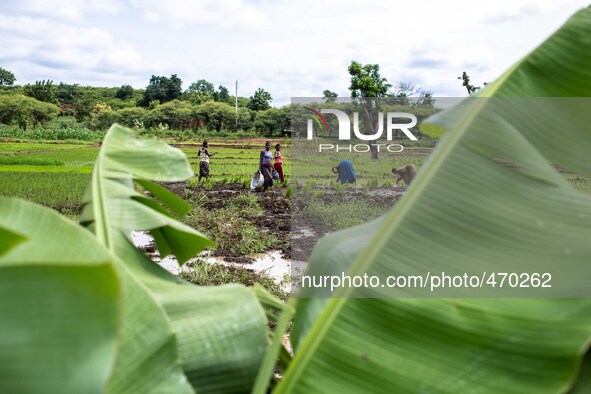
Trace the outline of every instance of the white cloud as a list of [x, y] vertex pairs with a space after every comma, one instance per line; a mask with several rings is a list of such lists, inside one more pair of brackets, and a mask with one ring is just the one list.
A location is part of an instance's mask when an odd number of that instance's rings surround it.
[[125, 82], [137, 87], [145, 87], [151, 74], [162, 75], [178, 74], [186, 86], [201, 78], [232, 89], [237, 78], [240, 82], [240, 95], [249, 96], [259, 87], [270, 91], [277, 105], [288, 103], [291, 96], [319, 96], [325, 88], [347, 96], [349, 83], [347, 68], [351, 60], [380, 64], [382, 75], [392, 83], [409, 82], [442, 96], [466, 95], [457, 76], [466, 70], [477, 84], [490, 82], [546, 38], [579, 8], [587, 5], [588, 0], [501, 0], [475, 3], [467, 0], [422, 0], [400, 2], [377, 0], [324, 1], [312, 0], [289, 1], [251, 0], [165, 0], [72, 0], [68, 2], [53, 0], [23, 0], [13, 6], [0, 5], [0, 33], [5, 44], [0, 47], [0, 66], [14, 71], [20, 84], [49, 77], [59, 81], [115, 86]]
[[98, 13], [117, 14], [122, 8], [122, 0], [70, 0], [66, 1], [62, 0], [10, 0], [0, 5], [0, 11], [11, 14], [23, 14], [59, 20], [78, 20], [88, 15], [92, 15]]
[[[0, 35], [12, 45], [0, 45], [0, 59], [9, 69], [11, 64], [28, 64], [43, 72], [57, 76], [64, 81], [72, 81], [71, 74], [81, 75], [85, 72], [91, 74], [96, 72], [125, 75], [129, 75], [142, 70], [141, 56], [127, 43], [117, 40], [108, 32], [95, 28], [80, 28], [50, 21], [46, 19], [0, 15]], [[26, 71], [20, 68], [14, 70], [18, 77], [19, 71]], [[42, 73], [37, 79], [45, 79]]]
[[136, 8], [144, 13], [145, 18], [150, 22], [164, 22], [175, 27], [181, 27], [189, 25], [205, 24], [222, 26], [226, 27], [239, 26], [245, 26], [252, 27], [262, 25], [265, 21], [265, 16], [261, 7], [257, 7], [244, 0], [169, 0], [165, 1], [157, 0], [131, 0], [131, 4]]

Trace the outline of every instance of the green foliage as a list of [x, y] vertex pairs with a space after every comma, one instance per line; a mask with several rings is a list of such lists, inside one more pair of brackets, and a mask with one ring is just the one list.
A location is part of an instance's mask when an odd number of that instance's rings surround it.
[[[191, 102], [191, 104], [201, 104], [213, 100], [216, 93], [214, 86], [211, 82], [202, 79], [198, 81], [193, 83], [192, 83], [183, 95], [185, 99]], [[220, 99], [215, 101], [221, 101]]]
[[134, 94], [134, 90], [133, 90], [132, 86], [128, 85], [129, 84], [124, 84], [118, 89], [115, 95], [116, 98], [123, 100], [128, 100], [132, 98]]
[[284, 197], [287, 199], [290, 199], [293, 195], [295, 191], [295, 189], [293, 185], [290, 185], [286, 190], [284, 193]]
[[258, 111], [255, 114], [253, 125], [256, 131], [265, 136], [272, 136], [275, 132], [279, 133], [288, 127], [290, 120], [289, 106], [280, 109], [276, 108], [270, 108], [266, 110]]
[[137, 104], [143, 107], [149, 107], [153, 101], [158, 101], [159, 103], [163, 103], [181, 98], [182, 88], [182, 81], [175, 73], [168, 78], [164, 76], [158, 76], [152, 75], [148, 85], [145, 90], [142, 98]]
[[69, 84], [61, 82], [57, 86], [55, 95], [58, 102], [62, 105], [73, 106], [76, 100], [81, 94], [81, 90], [77, 84]]
[[[87, 186], [90, 177], [89, 174], [54, 172], [42, 172], [42, 170], [38, 172], [0, 172], [0, 195], [22, 198], [36, 203], [41, 204], [56, 210], [63, 214], [70, 215], [79, 213], [81, 202], [81, 198]], [[50, 159], [28, 159], [22, 160], [23, 164], [39, 166], [42, 161], [51, 162]], [[20, 161], [15, 160], [14, 165]], [[5, 165], [8, 163], [0, 163], [0, 165]]]
[[9, 124], [15, 124], [23, 130], [36, 126], [40, 123], [44, 123], [56, 117], [59, 112], [58, 107], [52, 104], [39, 101], [33, 98], [18, 94], [16, 95], [0, 95], [0, 123]]
[[371, 178], [373, 179], [370, 179], [366, 182], [366, 186], [369, 188], [373, 188], [378, 187], [379, 183], [379, 180], [376, 178]]
[[36, 81], [34, 85], [29, 84], [25, 85], [23, 90], [25, 95], [44, 102], [55, 104], [57, 104], [57, 86], [53, 84], [53, 81], [49, 80], [44, 80], [40, 81]]
[[323, 93], [323, 98], [324, 98], [326, 103], [328, 103], [335, 102], [338, 96], [338, 94], [329, 90], [324, 90]]
[[192, 283], [202, 286], [217, 286], [225, 284], [241, 284], [250, 287], [254, 286], [258, 284], [267, 290], [275, 297], [285, 300], [288, 296], [274, 280], [272, 277], [263, 272], [258, 273], [253, 270], [237, 265], [224, 265], [217, 263], [210, 264], [204, 261], [199, 260], [191, 265], [191, 270], [182, 272], [180, 276]]
[[[162, 256], [173, 252], [181, 264], [211, 243], [203, 235], [173, 219], [172, 215], [182, 215], [185, 209], [179, 209], [181, 200], [150, 181], [179, 181], [193, 175], [182, 152], [154, 139], [138, 139], [133, 131], [115, 125], [109, 130], [95, 165], [89, 189], [84, 198], [84, 210], [79, 221], [95, 233], [98, 241], [121, 259], [116, 261], [116, 270], [123, 287], [122, 326], [119, 336], [120, 345], [114, 369], [108, 385], [108, 391], [116, 392], [133, 384], [138, 385], [138, 392], [160, 392], [164, 389], [190, 391], [187, 380], [195, 387], [207, 392], [224, 391], [244, 391], [251, 386], [265, 347], [265, 320], [259, 305], [250, 293], [243, 288], [235, 285], [221, 288], [200, 288], [183, 282], [155, 266], [128, 243], [129, 230], [140, 228], [149, 229]], [[133, 190], [130, 179], [140, 180], [144, 188], [148, 185], [153, 194], [158, 196], [159, 202], [149, 199]], [[219, 324], [231, 324], [223, 334], [214, 328]], [[140, 328], [150, 326], [149, 343]], [[246, 347], [237, 345], [247, 338]]]
[[0, 256], [0, 287], [2, 322], [0, 330], [0, 391], [13, 393], [40, 392], [101, 393], [112, 372], [112, 367], [116, 358], [122, 288], [113, 266], [113, 258], [88, 232], [52, 211], [25, 201], [0, 197], [0, 229], [17, 234], [21, 241]]
[[[0, 199], [0, 230], [2, 237], [0, 268], [4, 303], [2, 319], [12, 323], [2, 325], [0, 360], [6, 367], [0, 373], [0, 392], [36, 392], [42, 390], [54, 392], [168, 392], [191, 393], [196, 388], [203, 392], [246, 391], [252, 386], [266, 345], [266, 334], [264, 314], [254, 295], [243, 287], [234, 285], [217, 288], [201, 288], [184, 282], [162, 270], [131, 246], [127, 239], [129, 225], [151, 229], [162, 255], [172, 249], [180, 260], [209, 244], [199, 233], [175, 221], [170, 215], [183, 213], [179, 199], [146, 179], [146, 175], [159, 180], [177, 180], [190, 174], [186, 160], [179, 151], [153, 140], [138, 140], [130, 130], [113, 127], [106, 137], [93, 174], [90, 188], [84, 197], [85, 209], [81, 219], [97, 236], [83, 230], [46, 209], [16, 200]], [[160, 199], [160, 203], [137, 194], [127, 181], [141, 176], [141, 183]], [[228, 331], [221, 333], [215, 328], [228, 323]], [[124, 209], [126, 219], [121, 221], [118, 212], [120, 208]], [[19, 296], [17, 300], [9, 299], [8, 294]], [[24, 359], [23, 363], [7, 362]]]
[[[118, 110], [113, 112], [114, 121], [128, 127], [138, 127], [139, 124], [143, 127], [145, 117], [147, 112], [144, 108], [136, 107], [131, 107]], [[108, 114], [103, 116], [109, 116]]]
[[197, 123], [194, 117], [194, 107], [185, 101], [175, 100], [159, 105], [150, 111], [146, 113], [143, 119], [144, 126], [154, 128], [161, 125], [165, 125], [172, 129], [184, 129], [196, 125]]
[[225, 87], [221, 85], [218, 87], [218, 91], [213, 94], [214, 101], [230, 103], [230, 97], [228, 88]]
[[466, 89], [469, 95], [474, 93], [481, 89], [481, 87], [479, 86], [472, 85], [470, 82], [470, 78], [468, 74], [464, 71], [461, 76], [457, 77], [457, 79], [462, 80], [462, 84]]
[[248, 108], [254, 111], [259, 111], [266, 110], [270, 108], [270, 104], [272, 100], [272, 97], [270, 93], [261, 88], [260, 88], [255, 91], [254, 95], [250, 97], [250, 100], [248, 104]]
[[331, 232], [359, 225], [375, 219], [387, 212], [392, 206], [392, 202], [381, 205], [370, 205], [366, 203], [361, 199], [352, 199], [354, 200], [346, 201], [325, 202], [315, 200], [310, 202], [305, 208], [302, 214], [314, 220], [318, 220], [327, 225]]
[[13, 125], [0, 125], [0, 137], [5, 138], [12, 138], [36, 140], [54, 140], [61, 141], [70, 140], [93, 141], [100, 139], [102, 137], [101, 133], [94, 132], [80, 125], [73, 127], [63, 127], [59, 125], [55, 126], [47, 125], [24, 130]]
[[[588, 123], [587, 105], [560, 107], [560, 100], [537, 101], [536, 97], [589, 97], [591, 92], [591, 41], [591, 8], [577, 12], [557, 33], [478, 94], [422, 123], [424, 132], [439, 135], [447, 130], [439, 145], [406, 194], [389, 213], [375, 221], [325, 237], [312, 253], [308, 274], [343, 272], [347, 275], [412, 275], [429, 271], [440, 272], [519, 272], [554, 271], [553, 280], [561, 276], [562, 290], [588, 289], [587, 274], [591, 253], [588, 241], [591, 234], [587, 218], [590, 212], [591, 198], [569, 185], [556, 168], [567, 168], [588, 176], [591, 172], [588, 156], [590, 137], [581, 126]], [[568, 299], [560, 298], [458, 298], [415, 298], [425, 294], [418, 289], [400, 289], [395, 299], [393, 289], [341, 287], [328, 299], [307, 299], [299, 303], [292, 338], [297, 352], [276, 392], [306, 392], [320, 383], [327, 392], [377, 392], [386, 387], [395, 392], [565, 393], [574, 384], [591, 337], [591, 301], [587, 298]], [[496, 294], [471, 291], [468, 296], [505, 295], [497, 286]], [[561, 149], [555, 149], [556, 125], [560, 124]], [[527, 98], [516, 111], [514, 97]], [[367, 379], [368, 373], [380, 379]]]
[[255, 112], [245, 107], [238, 107], [238, 130], [248, 131], [253, 129], [254, 120], [255, 116]]
[[203, 121], [208, 130], [213, 130], [217, 131], [226, 130], [233, 130], [235, 126], [236, 116], [235, 109], [227, 103], [208, 101], [195, 107], [194, 112], [193, 111], [195, 117]]
[[12, 86], [16, 80], [16, 78], [12, 72], [1, 67], [0, 68], [0, 85], [7, 86]]
[[74, 102], [74, 107], [75, 115], [76, 119], [80, 120], [89, 119], [92, 115], [94, 109], [99, 101], [94, 93], [86, 91], [75, 98]]
[[[264, 212], [258, 204], [257, 196], [252, 194], [241, 194], [227, 199], [222, 209], [208, 210], [204, 205], [206, 201], [200, 199], [190, 201], [192, 208], [192, 213], [185, 220], [188, 225], [202, 229], [206, 234], [210, 234], [215, 243], [217, 249], [224, 250], [237, 255], [246, 255], [263, 252], [279, 244], [275, 235], [260, 230], [249, 219], [262, 216]], [[214, 186], [210, 182], [209, 186]]]
[[383, 78], [380, 74], [380, 66], [377, 64], [369, 64], [363, 65], [356, 61], [352, 61], [348, 69], [351, 79], [351, 83], [349, 89], [353, 98], [377, 98], [387, 96], [392, 85], [388, 83], [386, 78]]

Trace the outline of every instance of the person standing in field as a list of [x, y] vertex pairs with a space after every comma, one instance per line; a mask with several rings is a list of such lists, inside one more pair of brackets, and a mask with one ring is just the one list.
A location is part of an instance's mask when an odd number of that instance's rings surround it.
[[218, 153], [216, 152], [210, 154], [208, 150], [208, 142], [204, 140], [203, 145], [198, 152], [198, 156], [200, 156], [200, 166], [199, 173], [198, 182], [200, 182], [202, 177], [208, 179], [210, 175], [210, 167], [209, 158]]
[[279, 179], [281, 183], [285, 182], [282, 166], [282, 160], [283, 158], [281, 152], [281, 146], [279, 143], [275, 145], [274, 162], [274, 167], [275, 171], [279, 174]]
[[273, 157], [270, 151], [271, 144], [268, 140], [265, 144], [265, 149], [261, 151], [260, 156], [260, 171], [264, 178], [264, 190], [273, 185], [272, 165]]

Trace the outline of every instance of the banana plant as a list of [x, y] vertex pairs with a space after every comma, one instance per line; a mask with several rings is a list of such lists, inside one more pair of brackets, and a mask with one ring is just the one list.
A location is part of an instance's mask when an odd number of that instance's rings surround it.
[[[153, 181], [178, 181], [193, 176], [183, 152], [158, 140], [139, 138], [134, 131], [114, 124], [107, 133], [93, 171], [89, 187], [83, 199], [82, 224], [95, 234], [71, 223], [48, 209], [18, 200], [0, 199], [0, 280], [3, 299], [0, 311], [3, 323], [0, 329], [0, 392], [147, 393], [236, 392], [248, 391], [253, 384], [267, 346], [266, 314], [253, 292], [242, 286], [198, 287], [173, 276], [143, 255], [130, 243], [130, 231], [149, 230], [155, 238], [161, 257], [173, 252], [181, 264], [213, 243], [202, 234], [176, 220], [188, 211], [188, 204]], [[145, 191], [141, 193], [134, 188], [134, 181]]]
[[567, 170], [586, 176], [591, 176], [591, 141], [589, 108], [591, 91], [591, 7], [576, 13], [560, 30], [479, 93], [456, 106], [431, 117], [421, 127], [422, 132], [442, 139], [404, 197], [387, 215], [373, 222], [324, 237], [312, 253], [308, 275], [336, 274], [381, 276], [439, 272], [550, 270], [563, 279], [549, 298], [514, 298], [519, 292], [484, 293], [486, 298], [470, 298], [470, 293], [449, 293], [451, 298], [427, 298], [426, 293], [410, 289], [399, 290], [339, 288], [329, 295], [303, 291], [297, 306], [292, 340], [296, 353], [275, 393], [337, 392], [522, 393], [557, 393], [588, 386], [588, 376], [580, 376], [581, 363], [591, 340], [591, 302], [588, 298], [591, 254], [591, 197], [571, 187], [559, 171]]

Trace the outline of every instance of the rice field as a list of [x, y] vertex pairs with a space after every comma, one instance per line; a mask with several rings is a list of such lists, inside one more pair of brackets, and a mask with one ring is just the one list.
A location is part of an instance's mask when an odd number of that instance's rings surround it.
[[[0, 195], [25, 198], [68, 214], [78, 212], [81, 197], [87, 185], [99, 147], [92, 144], [67, 144], [0, 142]], [[341, 161], [347, 159], [353, 163], [357, 177], [357, 188], [392, 188], [395, 179], [391, 169], [411, 162], [419, 170], [424, 164], [433, 148], [422, 146], [409, 146], [399, 153], [381, 152], [379, 160], [370, 160], [370, 153], [328, 152], [317, 153], [313, 146], [287, 140], [271, 142], [281, 142], [284, 159], [284, 171], [288, 183], [302, 187], [311, 192], [323, 193], [317, 186], [338, 188], [335, 174], [330, 170]], [[260, 151], [266, 140], [211, 140], [209, 151], [218, 153], [210, 159], [211, 178], [201, 186], [208, 188], [214, 185], [239, 184], [247, 187], [253, 174], [258, 168]], [[173, 144], [185, 152], [196, 175], [199, 170], [199, 158], [197, 154], [201, 143], [185, 143], [177, 145]], [[579, 190], [591, 193], [591, 179], [567, 173], [565, 177]], [[187, 181], [190, 187], [197, 187], [197, 177]]]

